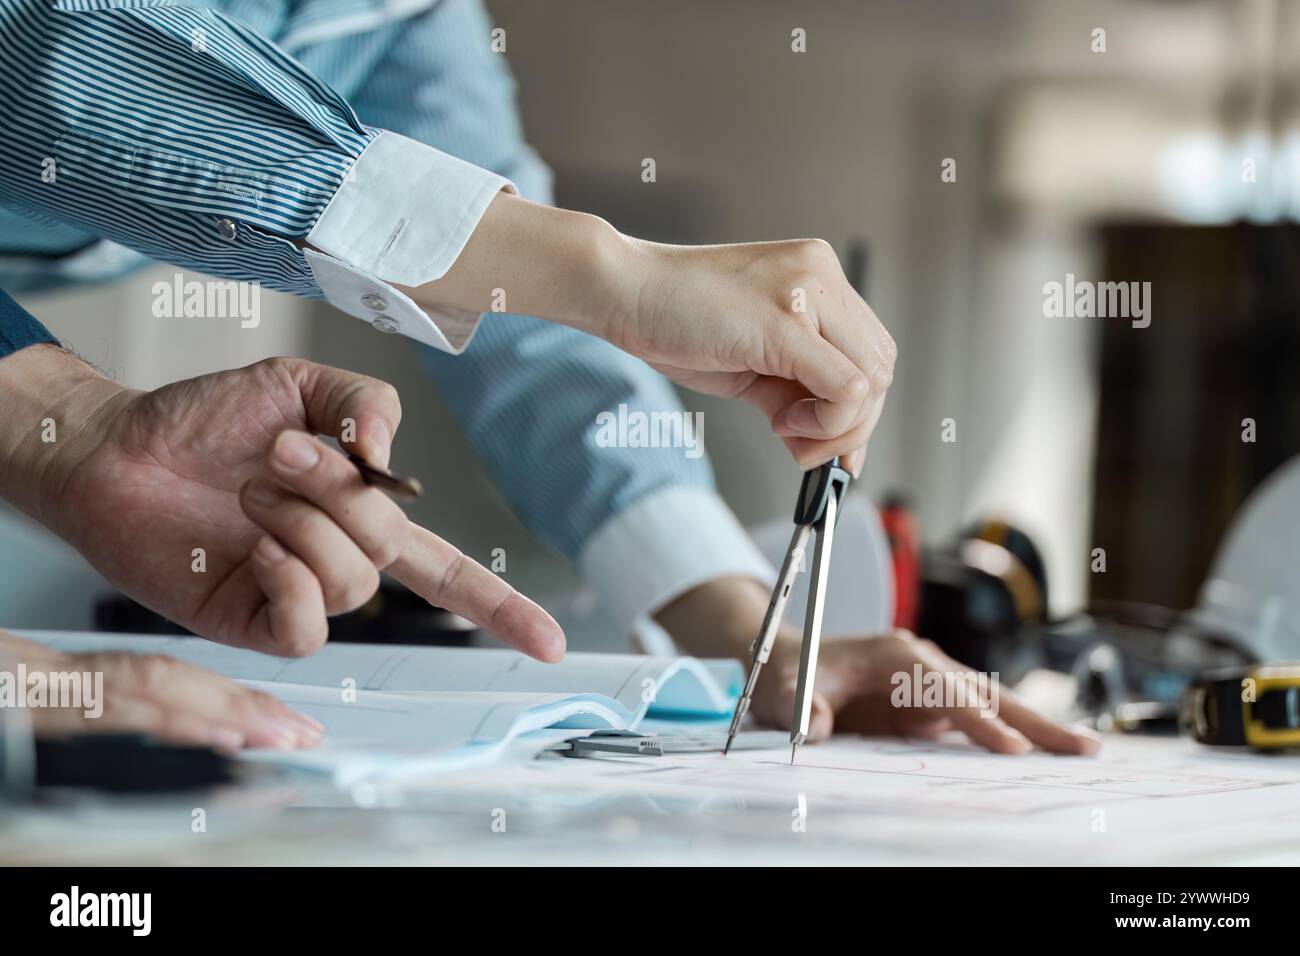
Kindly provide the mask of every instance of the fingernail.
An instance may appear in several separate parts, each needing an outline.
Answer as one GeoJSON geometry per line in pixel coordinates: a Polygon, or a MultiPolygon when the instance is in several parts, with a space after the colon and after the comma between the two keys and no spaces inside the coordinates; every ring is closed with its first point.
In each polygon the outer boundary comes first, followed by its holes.
{"type": "Polygon", "coordinates": [[[325,730],[324,724],[307,714],[297,711],[289,711],[289,715],[304,723],[310,728],[319,733],[323,734],[325,730]]]}
{"type": "Polygon", "coordinates": [[[209,733],[209,741],[214,748],[222,751],[233,752],[242,749],[244,742],[243,735],[229,728],[212,728],[209,733]]]}
{"type": "Polygon", "coordinates": [[[1007,727],[1007,738],[1013,747],[1013,753],[1023,754],[1032,750],[1033,746],[1032,742],[1016,729],[1007,727]]]}
{"type": "Polygon", "coordinates": [[[546,660],[557,663],[563,659],[566,653],[567,643],[565,636],[557,630],[550,638],[550,649],[546,660]]]}
{"type": "Polygon", "coordinates": [[[827,464],[831,461],[834,456],[824,456],[816,457],[817,456],[796,461],[802,471],[809,471],[827,464]]]}
{"type": "Polygon", "coordinates": [[[296,736],[278,723],[274,718],[264,717],[251,726],[245,735],[246,739],[246,746],[253,748],[287,749],[293,746],[296,736]]]}
{"type": "Polygon", "coordinates": [[[295,746],[313,746],[318,743],[323,735],[321,731],[302,720],[300,714],[292,713],[289,720],[283,726],[293,734],[295,746]]]}
{"type": "Polygon", "coordinates": [[[295,726],[286,721],[278,720],[266,728],[273,740],[272,746],[278,749],[292,749],[298,746],[300,734],[295,726]]]}
{"type": "Polygon", "coordinates": [[[266,481],[253,481],[246,488],[246,496],[256,504],[266,507],[274,507],[280,504],[282,497],[278,489],[266,481]]]}
{"type": "Polygon", "coordinates": [[[854,454],[851,469],[851,473],[855,480],[859,479],[865,463],[865,448],[854,454]]]}
{"type": "Polygon", "coordinates": [[[785,428],[802,435],[819,434],[822,430],[816,416],[812,400],[799,401],[787,409],[784,418],[785,428]]]}
{"type": "Polygon", "coordinates": [[[544,628],[538,633],[537,648],[537,656],[546,663],[557,663],[564,658],[567,646],[566,638],[557,625],[553,628],[544,628]]]}
{"type": "Polygon", "coordinates": [[[320,459],[320,447],[317,441],[300,432],[287,431],[278,436],[274,448],[274,460],[277,465],[290,472],[302,472],[314,467],[320,459]]]}
{"type": "Polygon", "coordinates": [[[324,728],[304,715],[292,712],[295,727],[299,736],[299,743],[317,744],[324,735],[324,728]]]}
{"type": "Polygon", "coordinates": [[[264,536],[255,547],[255,556],[262,561],[269,564],[279,563],[288,557],[287,553],[275,539],[269,536],[264,536]]]}
{"type": "Polygon", "coordinates": [[[567,640],[562,628],[546,610],[536,603],[525,597],[524,599],[536,610],[543,620],[534,627],[539,658],[550,663],[556,663],[563,659],[567,646],[567,640]]]}
{"type": "Polygon", "coordinates": [[[1102,745],[1102,736],[1089,728],[1078,726],[1070,728],[1082,745],[1081,750],[1085,755],[1091,755],[1097,753],[1102,745]]]}
{"type": "Polygon", "coordinates": [[[367,425],[367,432],[371,446],[370,464],[376,467],[387,468],[391,453],[392,436],[386,424],[382,420],[374,419],[367,425]]]}

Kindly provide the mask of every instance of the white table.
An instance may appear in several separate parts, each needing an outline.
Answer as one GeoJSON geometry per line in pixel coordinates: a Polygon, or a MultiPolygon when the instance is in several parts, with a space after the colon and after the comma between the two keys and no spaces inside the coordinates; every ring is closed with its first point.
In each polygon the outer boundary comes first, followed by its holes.
{"type": "Polygon", "coordinates": [[[399,792],[368,789],[349,794],[307,782],[261,781],[194,798],[136,801],[82,798],[57,806],[6,813],[0,826],[0,861],[7,863],[122,864],[412,864],[585,863],[612,864],[917,864],[1130,864],[1295,863],[1300,861],[1300,758],[1209,752],[1183,740],[1110,737],[1100,758],[996,757],[965,747],[841,738],[802,750],[797,768],[788,767],[789,750],[740,752],[723,761],[714,755],[578,760],[551,756],[523,765],[445,776],[399,792]],[[194,833],[195,810],[203,810],[207,830],[194,833]]]}

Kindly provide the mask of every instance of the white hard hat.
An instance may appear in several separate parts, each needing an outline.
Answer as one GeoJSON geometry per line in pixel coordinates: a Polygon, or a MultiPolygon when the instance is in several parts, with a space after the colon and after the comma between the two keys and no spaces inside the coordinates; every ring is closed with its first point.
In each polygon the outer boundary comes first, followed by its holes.
{"type": "Polygon", "coordinates": [[[1300,660],[1300,457],[1296,457],[1275,472],[1244,502],[1218,551],[1208,577],[1202,587],[1192,620],[1200,626],[1234,635],[1263,661],[1300,660]]]}

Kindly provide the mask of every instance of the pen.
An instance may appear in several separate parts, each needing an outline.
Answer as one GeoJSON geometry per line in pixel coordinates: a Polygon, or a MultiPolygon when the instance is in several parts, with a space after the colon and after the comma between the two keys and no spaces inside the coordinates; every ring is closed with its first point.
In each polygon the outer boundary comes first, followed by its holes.
{"type": "Polygon", "coordinates": [[[349,454],[349,459],[358,470],[365,484],[380,489],[396,499],[404,501],[414,501],[422,495],[422,486],[417,479],[397,476],[372,466],[354,454],[349,454]]]}

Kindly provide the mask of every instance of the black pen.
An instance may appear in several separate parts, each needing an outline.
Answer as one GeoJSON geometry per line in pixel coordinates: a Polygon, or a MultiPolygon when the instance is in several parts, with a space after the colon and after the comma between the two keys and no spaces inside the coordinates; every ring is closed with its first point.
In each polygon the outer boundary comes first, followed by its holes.
{"type": "Polygon", "coordinates": [[[380,489],[396,499],[404,501],[414,501],[422,495],[422,486],[417,479],[397,476],[372,466],[356,455],[349,453],[349,459],[359,471],[363,481],[368,485],[380,489]]]}

